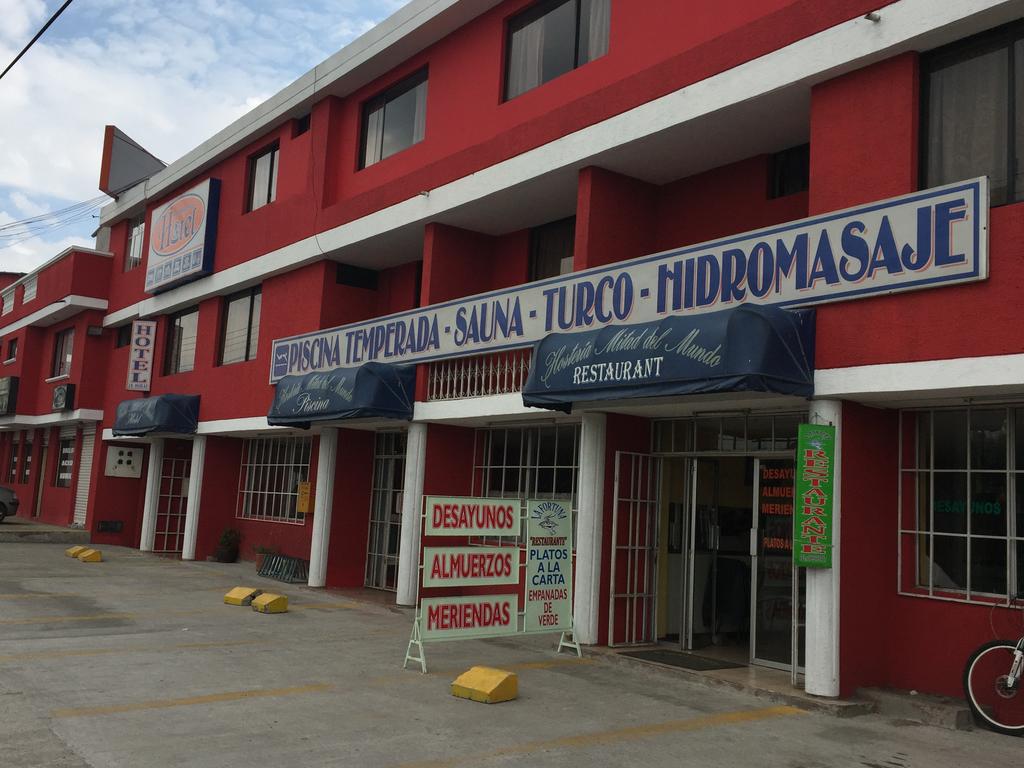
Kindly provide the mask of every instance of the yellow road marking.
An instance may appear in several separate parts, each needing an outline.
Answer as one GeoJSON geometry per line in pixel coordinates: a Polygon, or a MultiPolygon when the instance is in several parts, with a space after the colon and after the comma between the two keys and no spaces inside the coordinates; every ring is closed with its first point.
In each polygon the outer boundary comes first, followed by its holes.
{"type": "Polygon", "coordinates": [[[204,643],[186,643],[166,645],[118,648],[110,648],[78,649],[47,651],[28,652],[0,655],[0,662],[41,660],[50,659],[140,653],[163,652],[175,650],[194,650],[251,645],[257,642],[253,640],[242,640],[217,643],[212,642],[204,643]]]}
{"type": "Polygon", "coordinates": [[[94,707],[57,709],[50,714],[53,718],[87,717],[147,710],[160,709],[237,701],[255,698],[280,697],[327,691],[334,687],[330,684],[314,684],[275,689],[259,689],[174,699],[169,699],[141,702],[133,704],[94,707]]]}
{"type": "Polygon", "coordinates": [[[444,768],[481,762],[497,757],[522,755],[554,749],[577,749],[641,739],[671,733],[681,733],[800,714],[804,714],[803,710],[789,706],[776,706],[765,708],[728,712],[688,719],[663,722],[534,741],[471,755],[463,755],[436,760],[402,764],[399,768],[444,768]]]}

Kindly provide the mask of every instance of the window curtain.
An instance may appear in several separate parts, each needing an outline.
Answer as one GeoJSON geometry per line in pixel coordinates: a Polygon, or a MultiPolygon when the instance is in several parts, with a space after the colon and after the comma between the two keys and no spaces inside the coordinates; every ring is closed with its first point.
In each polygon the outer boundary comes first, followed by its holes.
{"type": "Polygon", "coordinates": [[[582,0],[583,4],[581,11],[581,24],[587,24],[586,53],[581,52],[581,59],[580,64],[596,59],[608,53],[610,29],[611,0],[582,0]]]}
{"type": "Polygon", "coordinates": [[[417,86],[415,95],[416,99],[412,143],[414,144],[423,140],[425,136],[427,89],[428,85],[425,80],[417,86]]]}
{"type": "Polygon", "coordinates": [[[935,186],[987,174],[991,180],[992,204],[1006,203],[1007,185],[1007,165],[1008,53],[1006,49],[1000,49],[931,73],[929,86],[928,185],[935,186]]]}
{"type": "Polygon", "coordinates": [[[508,98],[513,98],[541,84],[543,68],[544,32],[544,19],[539,19],[512,33],[508,78],[508,98]]]}

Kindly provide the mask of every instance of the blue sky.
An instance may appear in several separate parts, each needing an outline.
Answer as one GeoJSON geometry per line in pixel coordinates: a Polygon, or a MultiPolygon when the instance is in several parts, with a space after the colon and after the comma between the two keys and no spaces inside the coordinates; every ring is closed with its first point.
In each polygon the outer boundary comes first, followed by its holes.
{"type": "MultiPolygon", "coordinates": [[[[0,83],[0,226],[96,197],[104,125],[112,122],[162,160],[174,160],[258,104],[405,4],[406,0],[303,0],[295,3],[258,0],[76,0],[0,83]]],[[[74,243],[90,244],[95,218],[15,244],[0,231],[0,271],[27,271],[74,243]]],[[[0,0],[0,72],[58,7],[62,0],[0,0]]]]}

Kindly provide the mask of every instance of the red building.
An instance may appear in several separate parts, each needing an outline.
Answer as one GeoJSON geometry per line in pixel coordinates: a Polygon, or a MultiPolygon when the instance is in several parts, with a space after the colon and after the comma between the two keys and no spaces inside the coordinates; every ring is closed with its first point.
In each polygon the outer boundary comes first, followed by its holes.
{"type": "Polygon", "coordinates": [[[61,523],[84,520],[96,541],[205,559],[228,528],[240,530],[244,559],[271,550],[310,561],[310,584],[395,590],[400,605],[416,602],[423,495],[562,500],[576,513],[574,632],[585,644],[669,643],[785,668],[793,664],[790,630],[796,618],[806,690],[831,697],[878,685],[958,695],[963,659],[990,634],[990,613],[1024,588],[1024,516],[1017,496],[1024,400],[1024,345],[1017,296],[1024,273],[1024,180],[1019,172],[1019,57],[1024,49],[1024,1],[936,3],[925,0],[768,0],[744,3],[596,0],[415,1],[193,151],[127,188],[112,181],[126,166],[108,135],[100,188],[117,194],[103,211],[96,252],[75,249],[5,288],[0,342],[19,348],[3,374],[20,380],[17,404],[2,420],[5,472],[24,500],[19,513],[61,523]],[[788,535],[797,423],[830,423],[838,430],[830,569],[808,569],[794,609],[788,535]],[[621,339],[678,338],[676,323],[695,324],[671,355],[608,363],[609,338],[532,360],[559,333],[623,332],[621,339]],[[523,405],[528,374],[547,399],[545,409],[523,405]],[[52,390],[74,384],[74,408],[56,407],[52,390]],[[706,375],[668,379],[675,364],[703,365],[706,375]],[[365,379],[324,394],[325,383],[357,371],[365,379]],[[309,515],[299,497],[308,486],[313,496],[309,515]]]}

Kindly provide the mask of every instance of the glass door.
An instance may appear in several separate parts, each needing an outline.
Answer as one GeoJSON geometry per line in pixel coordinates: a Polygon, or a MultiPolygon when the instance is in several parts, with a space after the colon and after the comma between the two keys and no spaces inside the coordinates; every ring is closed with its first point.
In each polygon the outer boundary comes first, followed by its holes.
{"type": "MultiPolygon", "coordinates": [[[[753,560],[751,622],[753,626],[751,656],[755,663],[791,670],[793,659],[793,638],[803,634],[794,632],[794,622],[802,626],[805,601],[805,584],[799,584],[797,604],[794,608],[792,545],[793,517],[794,463],[792,459],[758,459],[755,464],[755,526],[751,550],[753,560]]],[[[801,644],[797,660],[798,668],[803,666],[803,649],[801,644]]]]}

